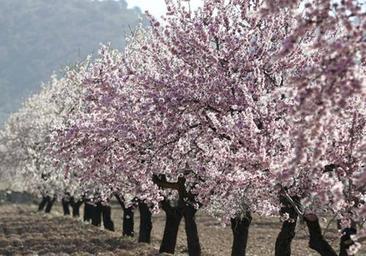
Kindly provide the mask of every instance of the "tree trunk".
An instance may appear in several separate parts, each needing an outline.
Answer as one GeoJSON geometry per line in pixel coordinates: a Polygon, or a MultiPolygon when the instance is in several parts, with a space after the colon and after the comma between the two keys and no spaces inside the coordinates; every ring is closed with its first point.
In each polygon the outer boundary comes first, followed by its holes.
{"type": "Polygon", "coordinates": [[[289,215],[289,220],[284,221],[282,225],[281,230],[276,240],[275,249],[275,256],[291,256],[291,243],[295,236],[295,230],[297,222],[297,219],[298,215],[294,208],[290,206],[286,206],[281,208],[280,212],[281,214],[288,213],[289,215]]]}
{"type": "Polygon", "coordinates": [[[165,225],[163,238],[161,244],[159,251],[161,253],[169,253],[174,254],[176,245],[179,226],[180,222],[182,218],[182,214],[181,210],[176,207],[172,207],[169,202],[169,201],[166,200],[162,202],[162,208],[165,212],[166,216],[166,220],[165,225]]]}
{"type": "Polygon", "coordinates": [[[123,236],[127,236],[132,237],[134,236],[134,216],[133,207],[131,206],[129,207],[124,207],[123,212],[124,210],[123,217],[123,236]]]}
{"type": "MultiPolygon", "coordinates": [[[[75,217],[79,217],[80,215],[80,208],[83,202],[82,200],[79,200],[75,202],[75,200],[72,196],[70,203],[72,208],[72,216],[75,217]]],[[[84,214],[85,216],[85,213],[84,214]]]]}
{"type": "Polygon", "coordinates": [[[197,226],[195,220],[195,214],[197,211],[193,206],[189,204],[190,205],[185,205],[183,209],[183,214],[185,222],[185,229],[187,237],[188,249],[189,256],[200,256],[201,254],[201,250],[197,228],[197,226]]]}
{"type": "Polygon", "coordinates": [[[70,201],[65,198],[62,198],[62,201],[61,201],[63,209],[64,215],[70,215],[69,204],[70,206],[70,201]]]}
{"type": "Polygon", "coordinates": [[[50,213],[53,205],[56,199],[56,197],[54,197],[51,199],[48,195],[48,199],[49,198],[45,209],[45,213],[50,213]]]}
{"type": "MultiPolygon", "coordinates": [[[[342,233],[342,235],[340,239],[340,251],[339,256],[348,256],[347,251],[351,245],[355,244],[354,243],[351,238],[351,235],[353,235],[357,233],[356,223],[352,220],[351,225],[351,227],[344,228],[341,233],[342,233]]],[[[340,230],[341,228],[340,221],[338,221],[338,224],[340,230]]]]}
{"type": "Polygon", "coordinates": [[[104,228],[111,231],[115,231],[114,226],[114,224],[111,218],[111,207],[108,205],[101,205],[101,207],[103,215],[103,222],[104,228]]]}
{"type": "Polygon", "coordinates": [[[133,237],[134,235],[134,215],[133,208],[132,206],[127,208],[125,206],[124,201],[118,196],[120,195],[115,194],[115,196],[121,207],[123,211],[123,228],[122,235],[124,236],[128,236],[133,237]]]}
{"type": "Polygon", "coordinates": [[[101,207],[100,203],[95,204],[97,205],[91,205],[91,220],[91,224],[95,226],[101,226],[102,218],[102,214],[101,207]]]}
{"type": "Polygon", "coordinates": [[[39,205],[38,210],[39,211],[43,211],[43,210],[48,202],[49,198],[48,196],[44,196],[43,195],[42,200],[39,205]]]}
{"type": "Polygon", "coordinates": [[[85,201],[84,208],[84,214],[83,218],[85,222],[90,222],[92,218],[93,212],[93,208],[92,208],[93,206],[87,201],[85,201]]]}
{"type": "Polygon", "coordinates": [[[139,202],[140,221],[140,225],[138,242],[149,243],[150,243],[151,239],[152,222],[152,218],[151,220],[152,215],[150,210],[147,204],[143,202],[139,202]]]}
{"type": "Polygon", "coordinates": [[[249,212],[247,212],[246,216],[243,218],[239,218],[231,219],[231,227],[233,234],[232,256],[245,256],[246,254],[246,247],[247,245],[249,228],[252,218],[249,212]]]}
{"type": "Polygon", "coordinates": [[[310,236],[309,245],[310,248],[316,251],[322,256],[337,256],[337,254],[334,250],[324,238],[322,234],[321,229],[319,222],[319,220],[315,214],[307,214],[304,218],[306,222],[309,232],[310,236]]]}
{"type": "MultiPolygon", "coordinates": [[[[167,188],[177,190],[179,195],[179,200],[178,205],[181,210],[185,220],[185,229],[187,237],[188,251],[190,256],[197,256],[201,255],[201,251],[197,229],[197,227],[194,216],[197,210],[190,204],[187,204],[187,202],[195,202],[195,196],[186,190],[185,184],[186,180],[184,177],[179,177],[177,182],[168,182],[165,175],[153,175],[153,182],[162,188],[167,188]]],[[[176,235],[177,231],[173,230],[176,234],[173,234],[175,241],[173,241],[174,247],[167,249],[174,251],[176,240],[176,235]]],[[[169,230],[168,219],[168,214],[164,234],[165,238],[165,231],[169,230]]],[[[176,228],[178,231],[179,223],[176,228]]],[[[161,245],[163,246],[164,239],[161,245]]]]}

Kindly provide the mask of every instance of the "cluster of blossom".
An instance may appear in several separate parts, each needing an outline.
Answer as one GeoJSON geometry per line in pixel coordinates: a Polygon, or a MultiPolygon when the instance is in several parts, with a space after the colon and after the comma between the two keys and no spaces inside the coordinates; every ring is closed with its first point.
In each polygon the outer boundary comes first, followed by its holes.
{"type": "Polygon", "coordinates": [[[125,198],[136,198],[158,209],[159,202],[170,195],[154,183],[153,175],[163,175],[172,181],[184,176],[186,190],[193,195],[195,203],[226,222],[249,212],[268,215],[278,214],[280,193],[301,198],[300,213],[332,211],[346,217],[351,211],[353,220],[365,217],[366,108],[365,41],[366,15],[355,1],[293,1],[205,0],[202,7],[195,11],[190,10],[187,1],[167,0],[167,13],[161,22],[150,16],[151,29],[138,28],[131,37],[123,53],[104,45],[95,60],[74,70],[69,70],[64,79],[55,79],[37,95],[31,98],[20,111],[11,117],[5,129],[10,143],[7,149],[27,175],[32,174],[32,185],[58,183],[51,186],[65,191],[63,177],[71,177],[85,193],[97,195],[106,201],[116,193],[125,198]],[[53,177],[42,181],[43,174],[53,177]]]}
{"type": "Polygon", "coordinates": [[[300,73],[293,77],[291,89],[295,102],[290,111],[292,120],[291,129],[287,136],[291,137],[292,141],[288,157],[283,158],[273,164],[271,169],[276,169],[283,175],[282,180],[292,182],[293,177],[301,177],[295,188],[295,193],[307,193],[304,204],[312,210],[324,210],[324,208],[344,213],[351,210],[358,214],[352,216],[365,216],[365,138],[365,115],[366,71],[365,66],[366,22],[365,11],[360,1],[287,1],[280,0],[276,1],[267,1],[264,15],[272,15],[285,9],[294,13],[297,21],[295,28],[289,32],[282,48],[281,58],[286,59],[292,57],[292,50],[304,44],[307,46],[309,59],[304,65],[300,73]]]}
{"type": "MultiPolygon", "coordinates": [[[[336,134],[350,132],[351,119],[345,117],[356,114],[361,122],[364,118],[365,87],[364,60],[365,41],[362,33],[366,19],[359,9],[345,16],[354,3],[341,3],[337,6],[329,5],[324,0],[318,10],[315,5],[306,4],[302,11],[296,6],[279,9],[253,1],[204,1],[203,7],[193,13],[180,1],[167,1],[168,11],[162,25],[151,16],[152,31],[147,40],[140,40],[139,51],[127,56],[128,77],[135,86],[141,86],[147,103],[143,117],[149,125],[140,127],[139,131],[152,140],[149,148],[154,156],[149,169],[156,173],[162,172],[175,178],[182,175],[186,177],[200,202],[209,208],[214,199],[221,203],[221,207],[231,218],[241,208],[238,199],[253,211],[264,214],[272,214],[278,202],[274,184],[278,183],[303,199],[309,209],[325,209],[339,210],[339,202],[344,199],[346,181],[324,172],[324,166],[331,164],[340,165],[340,159],[345,157],[334,142],[336,134]],[[269,7],[277,13],[267,15],[264,10],[269,7]],[[321,25],[314,21],[320,17],[324,19],[321,25]],[[357,23],[352,23],[353,15],[358,18],[357,23]],[[314,195],[322,200],[315,200],[314,195]]],[[[364,160],[364,126],[357,126],[357,142],[351,142],[358,165],[345,174],[352,180],[355,173],[364,173],[361,167],[364,160]]],[[[358,185],[358,193],[363,193],[358,185]]]]}
{"type": "MultiPolygon", "coordinates": [[[[95,184],[98,188],[96,192],[104,200],[108,200],[116,194],[128,201],[137,198],[156,207],[161,199],[161,194],[153,183],[151,177],[144,167],[145,155],[135,142],[139,132],[135,126],[139,119],[136,115],[140,115],[138,108],[140,98],[134,96],[139,93],[122,75],[127,72],[124,67],[124,57],[122,53],[107,46],[102,46],[95,60],[89,66],[83,75],[82,85],[85,93],[79,97],[83,102],[83,108],[77,114],[70,118],[71,125],[55,134],[51,141],[52,152],[57,156],[67,173],[74,173],[84,184],[95,184]]],[[[94,185],[89,185],[90,189],[94,185]]]]}
{"type": "Polygon", "coordinates": [[[41,91],[28,99],[18,111],[10,116],[1,133],[2,152],[1,165],[7,173],[11,180],[22,180],[22,188],[38,195],[47,195],[61,198],[67,193],[77,197],[81,196],[80,187],[76,179],[64,174],[63,169],[55,165],[55,160],[49,150],[50,142],[54,133],[63,128],[69,125],[69,117],[79,110],[76,109],[81,105],[80,96],[83,90],[79,79],[87,66],[88,61],[76,66],[65,69],[65,76],[59,80],[55,74],[48,83],[43,85],[41,91]]]}

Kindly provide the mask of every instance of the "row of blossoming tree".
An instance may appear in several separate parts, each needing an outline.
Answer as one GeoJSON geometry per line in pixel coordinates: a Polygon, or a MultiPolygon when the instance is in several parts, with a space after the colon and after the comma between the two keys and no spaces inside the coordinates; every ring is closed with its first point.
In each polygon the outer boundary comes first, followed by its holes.
{"type": "Polygon", "coordinates": [[[8,176],[23,177],[26,189],[45,196],[62,199],[69,198],[79,208],[81,200],[104,205],[116,196],[125,212],[125,234],[132,235],[127,224],[137,206],[141,213],[139,241],[150,242],[151,214],[163,210],[167,217],[160,252],[174,253],[179,223],[184,217],[189,255],[201,255],[201,250],[194,215],[200,208],[227,224],[231,224],[233,235],[232,255],[245,255],[252,213],[269,216],[282,214],[283,223],[275,244],[275,255],[291,255],[291,244],[298,218],[305,222],[309,231],[309,246],[323,256],[338,255],[322,235],[318,216],[334,216],[341,230],[339,255],[353,255],[360,247],[366,214],[365,158],[366,154],[366,68],[366,15],[359,1],[349,0],[339,1],[319,0],[309,1],[261,0],[205,0],[199,9],[192,11],[187,0],[166,0],[167,14],[160,21],[150,16],[151,27],[136,29],[130,37],[128,45],[123,52],[103,46],[95,57],[66,70],[63,78],[54,77],[16,113],[11,116],[0,136],[2,169],[8,176]]]}

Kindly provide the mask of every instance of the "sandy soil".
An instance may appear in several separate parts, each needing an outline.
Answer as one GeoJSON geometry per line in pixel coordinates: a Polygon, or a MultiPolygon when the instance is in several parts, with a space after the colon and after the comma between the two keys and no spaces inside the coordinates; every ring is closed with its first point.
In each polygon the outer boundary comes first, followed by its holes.
{"type": "MultiPolygon", "coordinates": [[[[120,238],[122,224],[121,220],[122,212],[118,205],[113,206],[112,215],[116,228],[116,232],[105,231],[70,217],[62,217],[60,205],[55,207],[50,215],[36,213],[36,206],[16,205],[1,205],[0,210],[0,255],[91,255],[121,256],[144,255],[149,256],[158,255],[158,250],[164,227],[164,214],[160,214],[153,217],[152,245],[137,244],[135,239],[120,238]]],[[[214,219],[201,212],[197,216],[197,221],[201,244],[204,256],[230,256],[232,238],[230,227],[223,227],[214,219]]],[[[274,244],[281,224],[277,218],[263,218],[254,216],[250,230],[247,254],[249,256],[265,256],[273,255],[274,244]]],[[[308,248],[308,237],[304,225],[299,225],[293,245],[293,256],[305,256],[318,255],[308,248]]],[[[179,232],[176,255],[187,255],[186,240],[184,229],[184,221],[182,221],[179,232]]],[[[328,232],[328,241],[333,241],[332,245],[336,248],[338,243],[337,232],[332,226],[328,232]]],[[[138,232],[139,220],[137,211],[135,217],[135,232],[138,232]]],[[[357,255],[366,255],[366,249],[357,255]]]]}

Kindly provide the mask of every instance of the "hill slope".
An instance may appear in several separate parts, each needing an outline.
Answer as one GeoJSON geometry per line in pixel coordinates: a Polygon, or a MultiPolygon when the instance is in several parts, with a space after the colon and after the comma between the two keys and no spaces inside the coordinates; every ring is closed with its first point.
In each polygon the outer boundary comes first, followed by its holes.
{"type": "Polygon", "coordinates": [[[118,1],[110,0],[101,1],[81,0],[0,0],[0,122],[0,126],[9,113],[17,109],[25,97],[38,89],[42,81],[46,81],[53,71],[80,60],[89,54],[97,50],[101,42],[111,42],[114,48],[123,48],[125,43],[124,37],[131,29],[138,24],[141,12],[138,8],[132,9],[127,9],[127,3],[123,0],[118,1]]]}

